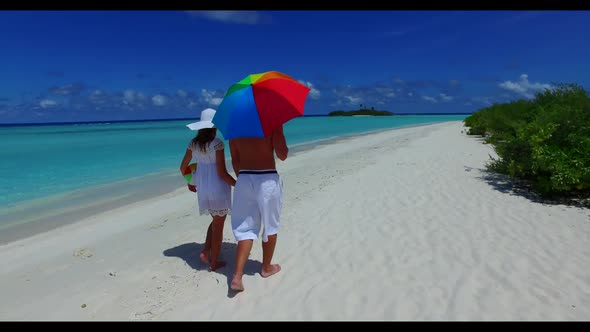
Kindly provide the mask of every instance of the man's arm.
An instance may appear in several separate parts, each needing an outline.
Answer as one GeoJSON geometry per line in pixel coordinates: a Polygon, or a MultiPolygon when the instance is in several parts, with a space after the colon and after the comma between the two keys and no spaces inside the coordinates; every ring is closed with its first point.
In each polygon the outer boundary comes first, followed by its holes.
{"type": "Polygon", "coordinates": [[[229,141],[231,160],[232,158],[232,166],[236,177],[239,176],[239,160],[240,160],[239,156],[239,152],[236,145],[235,141],[230,139],[229,141]]]}
{"type": "Polygon", "coordinates": [[[283,161],[287,159],[288,153],[288,149],[283,131],[283,127],[281,126],[273,132],[272,140],[273,148],[278,158],[283,161]]]}

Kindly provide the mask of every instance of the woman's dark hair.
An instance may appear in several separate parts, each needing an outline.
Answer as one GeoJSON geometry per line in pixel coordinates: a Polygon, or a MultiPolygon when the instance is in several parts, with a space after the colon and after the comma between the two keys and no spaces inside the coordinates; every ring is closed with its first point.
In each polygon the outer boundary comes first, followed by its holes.
{"type": "Polygon", "coordinates": [[[208,143],[212,141],[216,136],[216,128],[205,128],[199,130],[195,138],[193,138],[192,143],[199,146],[199,149],[204,153],[206,152],[206,148],[208,143]]]}

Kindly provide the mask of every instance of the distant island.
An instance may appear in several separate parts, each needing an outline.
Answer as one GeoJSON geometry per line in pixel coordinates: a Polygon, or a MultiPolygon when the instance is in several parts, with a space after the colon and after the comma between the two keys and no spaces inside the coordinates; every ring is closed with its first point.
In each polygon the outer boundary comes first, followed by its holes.
{"type": "Polygon", "coordinates": [[[391,116],[395,114],[392,112],[375,110],[372,106],[371,109],[363,108],[361,104],[361,108],[357,110],[348,111],[344,111],[340,110],[331,112],[327,115],[330,116],[391,116]]]}

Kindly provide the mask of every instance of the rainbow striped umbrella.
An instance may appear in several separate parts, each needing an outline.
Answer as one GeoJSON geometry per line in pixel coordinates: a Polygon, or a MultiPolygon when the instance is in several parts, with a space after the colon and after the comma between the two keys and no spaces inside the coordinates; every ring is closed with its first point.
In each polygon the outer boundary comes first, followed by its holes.
{"type": "Polygon", "coordinates": [[[304,104],[310,89],[287,75],[274,71],[250,75],[229,88],[222,102],[219,106],[212,121],[221,132],[225,139],[244,137],[263,137],[267,136],[280,126],[292,119],[303,115],[304,104]]]}

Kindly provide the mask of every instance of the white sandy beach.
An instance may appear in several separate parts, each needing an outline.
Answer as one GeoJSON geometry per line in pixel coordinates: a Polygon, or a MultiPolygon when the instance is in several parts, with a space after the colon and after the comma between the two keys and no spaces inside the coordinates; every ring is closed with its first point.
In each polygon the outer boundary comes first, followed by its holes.
{"type": "Polygon", "coordinates": [[[162,196],[112,210],[48,232],[0,246],[0,320],[590,320],[590,210],[562,205],[541,204],[511,192],[481,171],[493,149],[464,134],[460,121],[387,131],[340,141],[293,155],[277,165],[285,186],[282,220],[274,261],[282,265],[282,272],[268,279],[260,278],[261,254],[260,239],[255,243],[244,277],[245,292],[236,295],[228,292],[236,245],[227,219],[222,254],[229,266],[215,272],[208,272],[198,259],[210,217],[198,216],[194,194],[184,188],[162,196]]]}

